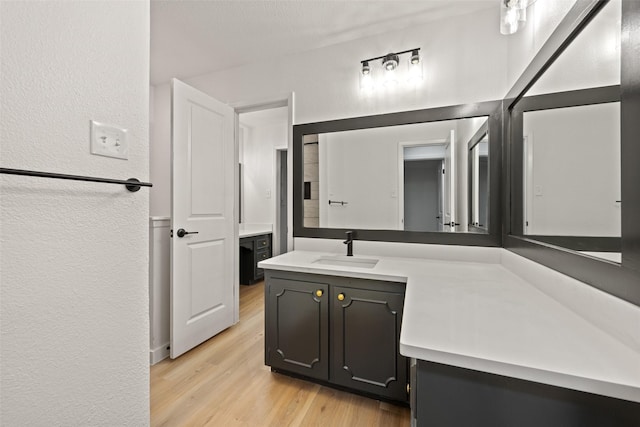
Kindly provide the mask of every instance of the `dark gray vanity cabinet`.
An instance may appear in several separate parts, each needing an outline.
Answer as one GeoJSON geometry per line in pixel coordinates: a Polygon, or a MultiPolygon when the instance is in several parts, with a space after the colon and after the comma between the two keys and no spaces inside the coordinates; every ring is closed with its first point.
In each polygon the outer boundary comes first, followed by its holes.
{"type": "Polygon", "coordinates": [[[263,279],[264,275],[263,270],[257,267],[258,262],[271,258],[272,254],[271,247],[271,234],[264,234],[260,235],[240,238],[239,247],[240,283],[247,285],[252,284],[263,279]]]}
{"type": "Polygon", "coordinates": [[[517,427],[601,427],[605,426],[626,427],[637,427],[640,423],[640,403],[500,375],[432,362],[418,360],[416,369],[412,371],[412,425],[419,427],[442,426],[517,427]]]}
{"type": "Polygon", "coordinates": [[[407,359],[399,354],[399,342],[404,300],[404,284],[371,280],[267,270],[265,288],[265,363],[278,372],[297,374],[326,383],[394,401],[407,402],[407,359]]]}

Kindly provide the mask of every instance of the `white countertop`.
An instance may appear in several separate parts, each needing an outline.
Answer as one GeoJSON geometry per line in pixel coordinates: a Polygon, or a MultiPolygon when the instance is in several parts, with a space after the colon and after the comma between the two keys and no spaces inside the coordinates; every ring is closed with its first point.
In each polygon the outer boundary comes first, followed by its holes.
{"type": "Polygon", "coordinates": [[[372,268],[325,265],[314,263],[319,257],[337,254],[319,252],[295,251],[259,262],[259,268],[393,281],[406,282],[406,293],[399,350],[404,356],[487,372],[640,402],[640,349],[638,338],[640,323],[640,308],[611,296],[504,250],[503,263],[483,263],[355,255],[359,258],[376,258],[380,261],[372,268]],[[549,290],[535,284],[540,278],[522,276],[515,273],[535,274],[537,269],[548,284],[550,277],[560,285],[569,280],[573,281],[569,294],[574,299],[584,297],[584,301],[572,303],[587,310],[607,310],[624,313],[625,322],[615,321],[618,315],[612,314],[607,325],[597,323],[597,316],[586,317],[549,294],[549,290]],[[629,330],[610,331],[618,327],[629,330]]]}
{"type": "Polygon", "coordinates": [[[266,234],[272,234],[272,224],[247,224],[243,223],[239,225],[239,238],[249,237],[266,234]]]}

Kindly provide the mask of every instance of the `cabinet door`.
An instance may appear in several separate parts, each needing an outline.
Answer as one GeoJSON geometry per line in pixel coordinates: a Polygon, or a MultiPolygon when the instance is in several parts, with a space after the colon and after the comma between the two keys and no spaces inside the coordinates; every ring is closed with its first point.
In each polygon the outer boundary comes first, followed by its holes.
{"type": "Polygon", "coordinates": [[[328,297],[328,284],[273,278],[268,278],[265,290],[266,294],[266,338],[265,354],[266,364],[275,368],[323,380],[328,380],[329,353],[328,348],[328,297]]]}
{"type": "Polygon", "coordinates": [[[407,401],[407,359],[399,354],[399,343],[404,294],[335,286],[332,295],[332,359],[331,382],[399,401],[407,401]]]}

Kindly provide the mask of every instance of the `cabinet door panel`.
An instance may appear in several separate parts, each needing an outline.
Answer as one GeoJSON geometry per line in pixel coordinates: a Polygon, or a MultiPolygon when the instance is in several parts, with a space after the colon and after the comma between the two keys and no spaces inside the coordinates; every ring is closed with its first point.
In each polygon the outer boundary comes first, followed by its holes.
{"type": "Polygon", "coordinates": [[[281,369],[319,379],[328,380],[328,291],[328,285],[320,283],[278,279],[271,279],[266,289],[267,295],[267,308],[266,363],[276,369],[281,369]],[[323,294],[318,297],[318,290],[323,294]]]}
{"type": "Polygon", "coordinates": [[[399,354],[399,340],[404,296],[402,294],[341,287],[335,286],[332,295],[332,343],[333,349],[331,381],[338,384],[406,402],[407,366],[406,358],[399,354]],[[342,301],[338,299],[339,295],[345,295],[342,301]]]}

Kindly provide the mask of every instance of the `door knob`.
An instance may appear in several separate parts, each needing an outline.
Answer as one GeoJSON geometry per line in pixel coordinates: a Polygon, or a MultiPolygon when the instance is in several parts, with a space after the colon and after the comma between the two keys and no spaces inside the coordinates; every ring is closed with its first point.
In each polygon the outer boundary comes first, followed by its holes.
{"type": "Polygon", "coordinates": [[[180,238],[184,237],[185,235],[192,234],[198,234],[198,232],[189,232],[185,230],[182,228],[181,228],[177,230],[177,236],[180,238]]]}

